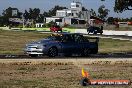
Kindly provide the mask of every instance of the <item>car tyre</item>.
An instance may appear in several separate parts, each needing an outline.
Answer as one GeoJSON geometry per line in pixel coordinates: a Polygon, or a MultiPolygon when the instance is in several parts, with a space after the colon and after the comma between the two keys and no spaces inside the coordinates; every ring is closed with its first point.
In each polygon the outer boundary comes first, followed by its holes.
{"type": "Polygon", "coordinates": [[[89,79],[87,78],[83,78],[80,82],[81,86],[87,86],[91,84],[89,79]]]}
{"type": "Polygon", "coordinates": [[[93,54],[97,54],[98,52],[98,48],[95,48],[91,50],[92,55],[93,54]]]}
{"type": "Polygon", "coordinates": [[[49,57],[54,57],[58,55],[58,51],[56,47],[53,47],[49,49],[48,54],[49,57]]]}
{"type": "Polygon", "coordinates": [[[91,52],[91,50],[87,48],[86,47],[83,51],[82,56],[89,56],[89,55],[91,52]]]}
{"type": "Polygon", "coordinates": [[[97,34],[96,30],[95,32],[94,30],[94,34],[97,34]]]}
{"type": "Polygon", "coordinates": [[[38,55],[36,54],[29,54],[30,57],[38,57],[38,55]]]}

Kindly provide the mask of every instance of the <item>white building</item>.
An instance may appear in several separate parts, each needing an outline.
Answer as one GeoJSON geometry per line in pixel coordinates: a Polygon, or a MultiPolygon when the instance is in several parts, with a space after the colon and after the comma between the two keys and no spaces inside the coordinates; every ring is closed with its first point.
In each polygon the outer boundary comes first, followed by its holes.
{"type": "Polygon", "coordinates": [[[45,19],[47,24],[48,23],[52,21],[55,22],[59,25],[63,25],[62,26],[66,24],[70,25],[75,24],[85,24],[90,18],[90,11],[82,11],[82,4],[83,3],[79,2],[79,0],[74,0],[71,4],[70,8],[69,9],[57,10],[56,12],[56,16],[50,17],[46,17],[45,19]]]}
{"type": "Polygon", "coordinates": [[[45,25],[42,23],[36,23],[35,26],[36,24],[36,28],[41,28],[45,25]]]}

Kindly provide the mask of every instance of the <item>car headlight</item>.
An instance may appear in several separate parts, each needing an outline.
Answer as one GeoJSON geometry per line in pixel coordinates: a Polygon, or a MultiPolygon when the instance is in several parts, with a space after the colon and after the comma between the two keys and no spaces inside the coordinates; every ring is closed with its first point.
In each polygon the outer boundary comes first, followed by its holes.
{"type": "Polygon", "coordinates": [[[36,47],[38,48],[36,49],[42,49],[46,47],[46,45],[40,45],[36,47]]]}
{"type": "Polygon", "coordinates": [[[37,49],[43,49],[43,47],[44,46],[41,45],[37,46],[37,49]]]}
{"type": "Polygon", "coordinates": [[[28,47],[28,44],[26,44],[26,47],[28,47]]]}

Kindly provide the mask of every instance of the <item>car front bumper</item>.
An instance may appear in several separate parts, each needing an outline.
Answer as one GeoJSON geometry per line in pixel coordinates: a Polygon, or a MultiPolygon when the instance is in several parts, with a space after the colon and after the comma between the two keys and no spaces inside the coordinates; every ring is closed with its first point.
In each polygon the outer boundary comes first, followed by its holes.
{"type": "Polygon", "coordinates": [[[25,50],[25,54],[31,54],[42,55],[43,53],[43,49],[38,49],[32,48],[28,48],[26,49],[25,50]]]}

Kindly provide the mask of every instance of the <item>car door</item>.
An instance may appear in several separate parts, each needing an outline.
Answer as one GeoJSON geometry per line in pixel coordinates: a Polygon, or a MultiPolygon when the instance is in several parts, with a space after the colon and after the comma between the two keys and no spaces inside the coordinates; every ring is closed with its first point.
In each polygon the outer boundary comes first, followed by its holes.
{"type": "Polygon", "coordinates": [[[72,35],[68,34],[70,35],[67,35],[63,36],[62,46],[63,52],[63,53],[67,53],[70,54],[74,53],[75,45],[75,43],[72,37],[72,35]]]}
{"type": "Polygon", "coordinates": [[[75,45],[76,49],[75,49],[77,54],[81,54],[84,50],[89,48],[89,42],[81,35],[76,35],[75,37],[76,47],[75,45]]]}

